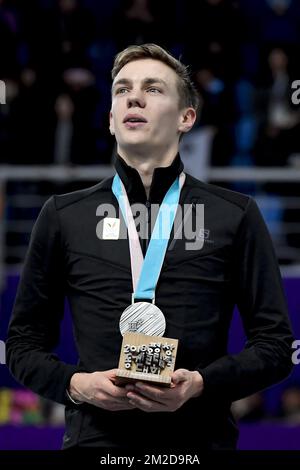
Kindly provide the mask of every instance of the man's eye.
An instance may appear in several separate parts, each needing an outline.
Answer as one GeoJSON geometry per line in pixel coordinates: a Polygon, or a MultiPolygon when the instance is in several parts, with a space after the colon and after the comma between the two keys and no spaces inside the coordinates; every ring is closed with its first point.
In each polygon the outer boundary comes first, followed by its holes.
{"type": "Polygon", "coordinates": [[[124,88],[120,88],[116,90],[116,94],[123,94],[127,92],[128,90],[129,89],[122,87],[124,88]]]}
{"type": "Polygon", "coordinates": [[[160,89],[159,89],[155,87],[152,87],[147,90],[150,91],[152,93],[160,93],[161,92],[160,89]]]}

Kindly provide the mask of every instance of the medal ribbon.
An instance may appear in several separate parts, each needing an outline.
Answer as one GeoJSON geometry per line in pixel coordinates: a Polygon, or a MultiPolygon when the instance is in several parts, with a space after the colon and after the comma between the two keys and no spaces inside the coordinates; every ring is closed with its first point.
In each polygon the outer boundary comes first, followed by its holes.
{"type": "Polygon", "coordinates": [[[175,180],[167,192],[160,207],[149,243],[144,259],[133,215],[125,188],[118,174],[114,176],[112,187],[113,192],[118,201],[124,219],[128,229],[133,288],[134,292],[133,297],[134,300],[143,299],[148,299],[151,301],[155,299],[155,289],[159,278],[176,213],[179,201],[180,193],[185,180],[185,175],[183,172],[175,180]]]}

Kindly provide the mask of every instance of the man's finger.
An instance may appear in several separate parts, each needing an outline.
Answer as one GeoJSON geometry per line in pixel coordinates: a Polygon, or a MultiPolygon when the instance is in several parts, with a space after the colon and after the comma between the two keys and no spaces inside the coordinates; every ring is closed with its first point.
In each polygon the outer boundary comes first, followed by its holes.
{"type": "Polygon", "coordinates": [[[127,398],[125,402],[125,400],[121,401],[122,400],[118,401],[111,402],[111,400],[107,398],[107,402],[103,404],[103,401],[98,402],[97,400],[93,400],[92,403],[95,406],[102,408],[107,409],[111,411],[115,411],[128,410],[135,409],[136,407],[134,404],[130,403],[129,399],[127,398]]]}
{"type": "Polygon", "coordinates": [[[140,394],[152,400],[156,401],[160,403],[165,401],[169,399],[168,394],[168,390],[157,387],[140,382],[135,383],[135,389],[132,391],[136,391],[139,395],[140,394]]]}
{"type": "Polygon", "coordinates": [[[120,387],[116,386],[108,380],[109,381],[106,381],[104,387],[102,384],[103,390],[104,388],[105,393],[109,394],[112,398],[119,398],[126,397],[127,393],[126,389],[124,387],[120,387]]]}
{"type": "Polygon", "coordinates": [[[118,396],[120,397],[113,396],[107,392],[101,391],[99,397],[98,395],[98,399],[96,395],[96,400],[100,399],[99,400],[108,402],[112,403],[125,404],[129,402],[127,395],[127,394],[124,396],[118,396]]]}
{"type": "Polygon", "coordinates": [[[172,375],[172,377],[171,377],[174,384],[177,384],[186,380],[187,378],[187,371],[184,369],[177,369],[172,375]]]}
{"type": "Polygon", "coordinates": [[[142,411],[149,412],[154,412],[167,411],[167,407],[165,404],[156,402],[157,401],[149,400],[143,396],[135,394],[134,392],[128,392],[129,403],[142,410],[142,411]]]}

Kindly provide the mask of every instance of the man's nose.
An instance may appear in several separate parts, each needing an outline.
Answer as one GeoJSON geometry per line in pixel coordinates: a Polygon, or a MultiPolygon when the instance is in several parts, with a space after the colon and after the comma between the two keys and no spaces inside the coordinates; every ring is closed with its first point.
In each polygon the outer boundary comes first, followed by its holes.
{"type": "Polygon", "coordinates": [[[127,104],[128,108],[135,107],[137,107],[144,108],[146,104],[145,100],[142,94],[142,92],[132,90],[132,91],[128,97],[127,100],[127,104]]]}

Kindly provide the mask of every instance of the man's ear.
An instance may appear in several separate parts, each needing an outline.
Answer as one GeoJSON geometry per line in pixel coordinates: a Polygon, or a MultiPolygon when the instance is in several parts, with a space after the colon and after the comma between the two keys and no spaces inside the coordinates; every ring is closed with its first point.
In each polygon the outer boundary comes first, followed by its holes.
{"type": "Polygon", "coordinates": [[[112,112],[110,110],[109,117],[109,128],[111,135],[114,135],[115,134],[113,120],[112,112]]]}
{"type": "Polygon", "coordinates": [[[190,107],[188,108],[184,108],[181,113],[179,119],[178,131],[184,133],[190,131],[194,124],[196,119],[196,112],[194,108],[190,107]]]}

